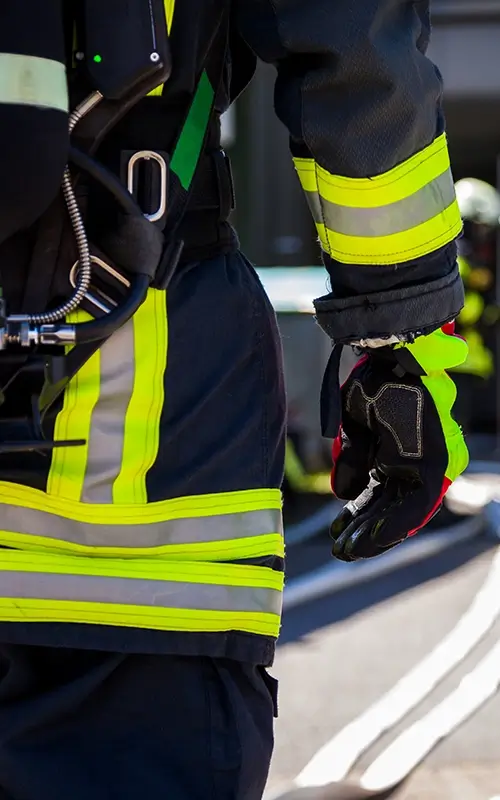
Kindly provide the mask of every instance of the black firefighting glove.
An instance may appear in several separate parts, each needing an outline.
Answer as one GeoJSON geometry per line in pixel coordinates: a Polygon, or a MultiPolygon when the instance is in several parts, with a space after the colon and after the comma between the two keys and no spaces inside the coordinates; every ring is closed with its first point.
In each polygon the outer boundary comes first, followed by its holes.
{"type": "Polygon", "coordinates": [[[437,512],[450,485],[468,465],[468,453],[460,427],[451,415],[456,395],[455,384],[445,370],[464,362],[468,345],[447,326],[409,344],[369,349],[363,355],[341,388],[338,383],[338,354],[335,348],[326,371],[321,400],[323,434],[334,439],[331,481],[334,495],[349,501],[331,525],[330,533],[334,541],[332,555],[345,562],[380,555],[420,530],[437,512]]]}

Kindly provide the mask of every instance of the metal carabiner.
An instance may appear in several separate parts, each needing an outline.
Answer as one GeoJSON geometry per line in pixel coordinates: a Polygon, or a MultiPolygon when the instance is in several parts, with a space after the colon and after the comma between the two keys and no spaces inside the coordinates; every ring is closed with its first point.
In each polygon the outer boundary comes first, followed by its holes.
{"type": "MultiPolygon", "coordinates": [[[[108,264],[96,256],[91,255],[91,263],[98,266],[125,287],[130,288],[130,281],[108,264]]],[[[88,291],[84,297],[98,309],[105,313],[110,313],[118,304],[105,294],[102,293],[107,302],[111,305],[107,306],[88,291]]],[[[70,271],[69,280],[73,288],[76,287],[77,282],[79,261],[76,261],[70,271]]]]}
{"type": "Polygon", "coordinates": [[[154,151],[150,150],[145,150],[137,152],[130,157],[127,169],[127,188],[131,195],[134,196],[135,186],[134,174],[136,165],[141,161],[148,161],[153,160],[160,165],[160,201],[158,209],[153,213],[144,213],[144,217],[153,223],[161,220],[166,211],[167,202],[168,180],[168,173],[166,161],[161,155],[154,151]]]}

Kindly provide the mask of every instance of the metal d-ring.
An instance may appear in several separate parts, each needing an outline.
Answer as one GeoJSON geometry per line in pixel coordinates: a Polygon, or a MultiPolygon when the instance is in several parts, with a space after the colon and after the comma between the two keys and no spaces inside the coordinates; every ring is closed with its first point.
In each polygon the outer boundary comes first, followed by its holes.
{"type": "Polygon", "coordinates": [[[134,174],[136,165],[141,161],[145,161],[154,160],[159,165],[161,182],[160,189],[160,201],[158,209],[153,213],[144,213],[144,217],[153,223],[158,221],[165,215],[167,201],[168,179],[168,174],[167,165],[163,157],[155,151],[149,150],[143,150],[137,152],[129,158],[127,172],[127,187],[129,192],[134,196],[135,186],[134,174]]]}

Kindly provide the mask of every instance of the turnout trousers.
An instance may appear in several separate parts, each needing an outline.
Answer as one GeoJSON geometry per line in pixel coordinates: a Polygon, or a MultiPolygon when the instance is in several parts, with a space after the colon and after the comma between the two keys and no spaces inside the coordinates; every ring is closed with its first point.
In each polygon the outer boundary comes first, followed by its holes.
{"type": "Polygon", "coordinates": [[[0,800],[261,800],[273,748],[273,711],[275,707],[275,682],[264,669],[232,660],[158,655],[135,655],[0,644],[0,800]]]}
{"type": "MultiPolygon", "coordinates": [[[[130,401],[120,393],[125,373],[113,367],[112,339],[100,357],[100,391],[90,411],[67,402],[61,413],[70,427],[81,425],[86,413],[92,424],[86,469],[80,471],[59,453],[48,475],[46,460],[0,459],[0,800],[260,800],[266,780],[273,747],[273,714],[276,714],[276,683],[266,669],[272,663],[279,624],[279,587],[283,571],[280,525],[267,527],[281,513],[277,500],[271,514],[235,512],[205,522],[203,506],[178,528],[169,504],[216,496],[220,503],[246,492],[271,493],[274,499],[282,485],[286,412],[277,320],[253,268],[238,251],[180,267],[167,295],[168,343],[161,402],[155,400],[160,442],[139,479],[129,480],[128,464],[142,455],[140,437],[118,449],[115,408],[147,407],[157,388],[147,382],[148,347],[144,344],[130,401]],[[134,596],[134,554],[110,559],[116,574],[130,568],[130,576],[103,580],[108,562],[99,549],[101,529],[92,522],[80,522],[89,507],[111,514],[108,504],[129,502],[128,510],[145,519],[127,529],[125,548],[146,546],[148,509],[158,503],[171,517],[154,530],[168,538],[146,561],[157,588],[150,599],[144,592],[151,583],[142,579],[134,596]],[[161,615],[161,627],[118,603],[108,589],[132,587],[130,600],[161,615]],[[98,589],[99,605],[69,603],[65,593],[98,589]],[[242,611],[251,603],[271,603],[272,613],[257,606],[257,613],[242,611]],[[187,557],[180,534],[195,532],[187,557]],[[61,516],[43,509],[57,495],[61,516]],[[216,548],[209,536],[221,538],[225,529],[234,534],[216,548]],[[83,609],[89,618],[72,619],[72,609],[83,609]],[[23,516],[25,494],[33,502],[28,516],[23,516]],[[217,584],[217,570],[229,577],[227,586],[217,584]],[[242,549],[257,541],[255,557],[242,549]],[[211,612],[221,597],[227,610],[211,612]],[[51,606],[42,594],[58,591],[51,606]],[[132,508],[127,486],[138,493],[132,508]],[[47,547],[40,549],[40,534],[48,537],[47,547]]],[[[140,430],[144,420],[139,412],[128,419],[133,430],[140,430]]],[[[111,516],[101,535],[114,535],[111,516]]],[[[151,351],[155,351],[153,320],[151,326],[151,351]]]]}

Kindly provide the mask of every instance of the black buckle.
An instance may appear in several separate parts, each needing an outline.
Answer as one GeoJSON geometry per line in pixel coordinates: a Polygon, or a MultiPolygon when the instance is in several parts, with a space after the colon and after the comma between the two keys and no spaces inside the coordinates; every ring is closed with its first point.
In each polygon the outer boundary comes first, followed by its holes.
{"type": "MultiPolygon", "coordinates": [[[[131,282],[115,268],[96,255],[91,255],[92,269],[92,283],[81,304],[82,308],[96,318],[100,317],[111,312],[118,304],[130,288],[131,282]]],[[[73,264],[70,272],[69,279],[73,288],[77,286],[79,261],[73,264]]]]}

